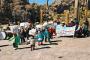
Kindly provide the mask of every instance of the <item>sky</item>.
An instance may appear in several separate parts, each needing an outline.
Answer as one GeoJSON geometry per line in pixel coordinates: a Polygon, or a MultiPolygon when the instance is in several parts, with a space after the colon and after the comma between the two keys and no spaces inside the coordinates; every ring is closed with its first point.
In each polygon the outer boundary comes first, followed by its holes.
{"type": "MultiPolygon", "coordinates": [[[[46,1],[48,0],[29,0],[30,3],[36,3],[40,5],[46,4],[46,1]]],[[[48,4],[49,2],[49,5],[53,3],[52,2],[55,0],[49,0],[48,4]]]]}

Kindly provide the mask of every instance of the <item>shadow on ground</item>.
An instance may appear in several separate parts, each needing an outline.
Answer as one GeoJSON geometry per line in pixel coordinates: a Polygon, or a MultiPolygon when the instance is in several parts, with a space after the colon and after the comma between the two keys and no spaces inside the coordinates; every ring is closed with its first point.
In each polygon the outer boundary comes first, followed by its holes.
{"type": "Polygon", "coordinates": [[[6,47],[11,45],[1,45],[0,47],[6,47]]]}
{"type": "Polygon", "coordinates": [[[58,45],[58,43],[52,43],[50,44],[42,44],[45,45],[58,45]]]}
{"type": "Polygon", "coordinates": [[[62,42],[62,40],[56,40],[54,41],[50,41],[53,42],[62,42]]]}
{"type": "Polygon", "coordinates": [[[63,56],[59,56],[58,58],[63,58],[63,56]]]}
{"type": "Polygon", "coordinates": [[[22,49],[30,49],[32,47],[25,47],[21,48],[17,48],[21,50],[22,49]]]}
{"type": "Polygon", "coordinates": [[[34,50],[46,49],[52,48],[48,46],[45,47],[37,48],[34,50]]]}

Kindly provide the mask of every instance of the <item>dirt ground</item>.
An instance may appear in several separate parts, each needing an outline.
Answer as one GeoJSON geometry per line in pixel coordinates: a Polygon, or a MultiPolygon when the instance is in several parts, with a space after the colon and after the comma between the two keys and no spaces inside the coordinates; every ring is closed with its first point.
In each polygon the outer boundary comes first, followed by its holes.
{"type": "Polygon", "coordinates": [[[51,41],[53,41],[53,44],[51,45],[48,44],[50,43],[44,43],[44,45],[42,46],[36,46],[36,50],[32,51],[30,49],[29,45],[20,45],[18,50],[14,50],[11,43],[9,41],[1,40],[0,41],[0,50],[1,48],[0,55],[0,60],[90,60],[90,37],[86,38],[73,38],[63,37],[61,38],[55,38],[51,41]]]}

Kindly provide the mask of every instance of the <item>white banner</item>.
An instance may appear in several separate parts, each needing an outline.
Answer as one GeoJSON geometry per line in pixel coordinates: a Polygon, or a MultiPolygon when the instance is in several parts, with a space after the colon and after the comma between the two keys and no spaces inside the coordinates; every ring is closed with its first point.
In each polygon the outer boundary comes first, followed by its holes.
{"type": "Polygon", "coordinates": [[[69,27],[65,27],[67,26],[63,27],[61,25],[57,25],[56,28],[57,37],[58,36],[73,36],[75,31],[75,27],[77,26],[69,27]]]}
{"type": "Polygon", "coordinates": [[[5,32],[0,32],[0,40],[1,40],[5,39],[6,35],[5,32]]]}

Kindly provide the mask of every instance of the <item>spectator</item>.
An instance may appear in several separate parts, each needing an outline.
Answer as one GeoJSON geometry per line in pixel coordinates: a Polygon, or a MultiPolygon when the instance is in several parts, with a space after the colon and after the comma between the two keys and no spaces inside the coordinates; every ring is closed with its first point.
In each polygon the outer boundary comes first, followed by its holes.
{"type": "Polygon", "coordinates": [[[21,28],[20,33],[19,34],[21,39],[21,43],[24,43],[25,41],[25,32],[24,28],[21,28]]]}
{"type": "Polygon", "coordinates": [[[76,17],[73,21],[75,24],[75,25],[79,25],[79,21],[76,17]]]}
{"type": "Polygon", "coordinates": [[[75,26],[75,24],[72,20],[68,25],[70,27],[75,26]]]}
{"type": "Polygon", "coordinates": [[[84,23],[87,27],[88,29],[89,27],[89,21],[87,19],[87,17],[84,23]]]}
{"type": "Polygon", "coordinates": [[[83,33],[85,37],[88,36],[88,24],[87,26],[86,22],[84,22],[83,29],[83,33]]]}

